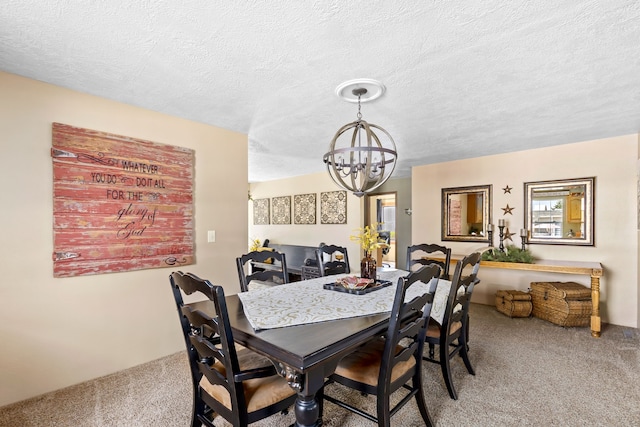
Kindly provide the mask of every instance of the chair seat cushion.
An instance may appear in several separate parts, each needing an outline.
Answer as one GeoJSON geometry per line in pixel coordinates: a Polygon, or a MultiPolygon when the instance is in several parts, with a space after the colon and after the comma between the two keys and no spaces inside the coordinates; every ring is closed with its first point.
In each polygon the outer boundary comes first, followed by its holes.
{"type": "MultiPolygon", "coordinates": [[[[378,338],[359,348],[352,353],[344,357],[339,363],[334,374],[375,387],[378,383],[378,379],[385,343],[384,339],[378,338]]],[[[415,366],[415,359],[412,357],[406,361],[400,362],[393,368],[391,380],[393,382],[415,366]]],[[[397,350],[403,349],[398,345],[397,350]]]]}
{"type": "MultiPolygon", "coordinates": [[[[426,337],[438,339],[440,336],[441,331],[441,327],[438,323],[434,321],[430,321],[428,327],[426,337]]],[[[451,324],[450,333],[451,334],[459,330],[462,326],[462,322],[455,322],[451,324]]]]}
{"type": "MultiPolygon", "coordinates": [[[[266,377],[247,380],[243,382],[245,399],[247,404],[247,409],[249,413],[259,410],[295,394],[295,392],[288,384],[285,379],[277,375],[266,377]]],[[[243,370],[253,369],[272,365],[268,359],[246,348],[242,348],[237,352],[240,369],[243,370]]],[[[227,389],[219,385],[212,385],[204,375],[200,382],[200,387],[215,399],[222,403],[231,410],[231,398],[227,389]]],[[[224,376],[226,371],[221,363],[217,362],[212,366],[224,376]]]]}

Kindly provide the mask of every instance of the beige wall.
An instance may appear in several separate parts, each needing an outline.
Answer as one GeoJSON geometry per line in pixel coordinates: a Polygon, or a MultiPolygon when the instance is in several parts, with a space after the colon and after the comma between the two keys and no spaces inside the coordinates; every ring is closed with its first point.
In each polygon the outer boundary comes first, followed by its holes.
{"type": "MultiPolygon", "coordinates": [[[[492,216],[494,225],[499,218],[505,218],[511,231],[517,232],[524,225],[524,201],[523,182],[596,176],[595,201],[595,247],[548,245],[529,245],[533,255],[542,259],[597,261],[603,264],[604,276],[601,282],[601,312],[603,321],[625,326],[638,327],[638,239],[633,239],[637,225],[636,164],[638,157],[638,134],[471,159],[414,167],[412,173],[412,242],[440,242],[441,188],[493,184],[493,199],[492,216]],[[512,215],[503,216],[502,206],[515,207],[512,215]],[[513,187],[510,194],[501,190],[507,185],[513,187]]],[[[487,269],[480,270],[481,283],[474,292],[474,301],[487,304],[494,304],[495,291],[499,289],[515,289],[526,290],[531,281],[552,279],[564,281],[573,280],[588,286],[590,282],[588,277],[487,269]]],[[[463,254],[487,247],[476,243],[442,242],[452,248],[454,253],[463,254]]],[[[513,244],[520,246],[520,240],[517,234],[513,238],[513,244]]],[[[499,241],[496,235],[493,244],[498,245],[499,241]]]]}
{"type": "Polygon", "coordinates": [[[3,185],[1,214],[3,254],[0,258],[2,277],[0,284],[0,406],[134,366],[184,349],[175,307],[168,283],[169,268],[55,279],[52,273],[52,193],[51,124],[55,122],[195,149],[195,224],[196,264],[182,268],[223,285],[230,294],[238,291],[238,281],[233,258],[247,248],[247,136],[87,95],[0,72],[0,137],[2,147],[0,159],[0,175],[3,185]],[[206,243],[206,230],[216,230],[217,243],[206,243]],[[211,163],[220,157],[224,152],[224,162],[211,163]]]}
{"type": "MultiPolygon", "coordinates": [[[[306,225],[299,225],[293,224],[293,200],[292,204],[292,225],[253,225],[253,204],[249,202],[249,238],[256,238],[263,242],[267,237],[271,243],[316,246],[321,242],[347,247],[351,268],[353,272],[359,271],[360,267],[361,252],[358,241],[351,241],[349,236],[356,233],[358,228],[362,226],[364,206],[361,199],[347,192],[347,224],[321,224],[320,211],[320,193],[323,192],[340,190],[326,172],[285,179],[250,184],[250,191],[253,199],[257,199],[287,196],[292,196],[299,194],[315,193],[317,198],[317,219],[316,224],[306,225]]],[[[248,250],[248,243],[244,250],[248,250]]]]}

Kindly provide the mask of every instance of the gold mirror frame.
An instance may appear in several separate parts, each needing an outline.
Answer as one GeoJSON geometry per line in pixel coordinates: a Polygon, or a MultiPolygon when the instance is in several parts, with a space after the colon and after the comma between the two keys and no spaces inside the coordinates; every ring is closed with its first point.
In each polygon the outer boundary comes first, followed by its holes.
{"type": "Polygon", "coordinates": [[[546,244],[594,246],[594,229],[595,177],[588,177],[575,179],[529,182],[524,183],[524,204],[525,208],[524,219],[528,232],[528,244],[546,244]]]}
{"type": "Polygon", "coordinates": [[[477,186],[446,188],[442,188],[442,202],[441,211],[442,215],[441,230],[441,241],[489,242],[488,226],[491,222],[492,185],[481,185],[477,186]]]}

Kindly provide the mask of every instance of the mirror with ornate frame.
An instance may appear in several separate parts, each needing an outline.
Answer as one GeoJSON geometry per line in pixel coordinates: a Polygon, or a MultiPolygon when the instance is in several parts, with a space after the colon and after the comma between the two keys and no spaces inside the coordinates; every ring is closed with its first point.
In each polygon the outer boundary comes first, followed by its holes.
{"type": "Polygon", "coordinates": [[[548,244],[581,245],[594,246],[594,195],[595,177],[574,179],[531,182],[524,183],[525,205],[525,222],[528,232],[528,244],[548,244]]]}
{"type": "Polygon", "coordinates": [[[489,242],[488,226],[491,222],[492,185],[481,185],[468,187],[442,188],[442,217],[441,240],[448,241],[489,242]]]}

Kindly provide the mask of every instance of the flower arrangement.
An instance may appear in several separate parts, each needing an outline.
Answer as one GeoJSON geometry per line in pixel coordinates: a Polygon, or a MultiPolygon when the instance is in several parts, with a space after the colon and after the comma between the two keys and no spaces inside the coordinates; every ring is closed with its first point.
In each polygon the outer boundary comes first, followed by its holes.
{"type": "Polygon", "coordinates": [[[261,246],[261,242],[260,239],[251,239],[250,241],[249,250],[250,252],[258,250],[261,246]]]}
{"type": "Polygon", "coordinates": [[[366,256],[370,255],[374,249],[383,248],[389,247],[386,243],[382,241],[377,230],[379,223],[375,223],[358,229],[358,235],[350,235],[350,240],[355,241],[360,241],[360,246],[364,251],[366,256]]]}
{"type": "Polygon", "coordinates": [[[535,262],[535,259],[528,249],[524,250],[512,245],[510,245],[505,247],[503,252],[496,248],[492,247],[486,250],[482,254],[482,260],[487,261],[509,262],[520,263],[526,263],[530,264],[535,262]]]}

